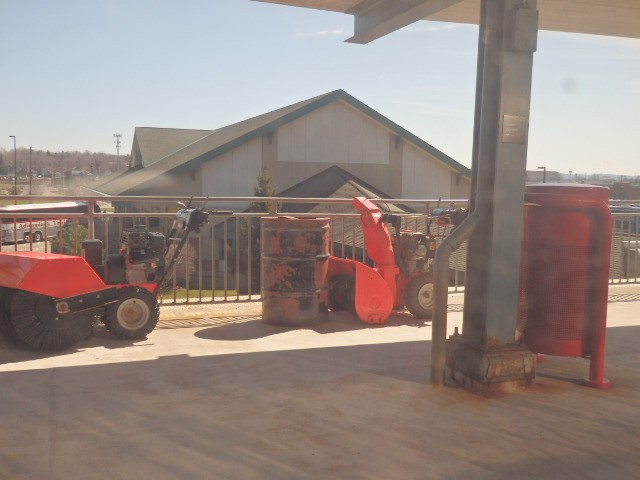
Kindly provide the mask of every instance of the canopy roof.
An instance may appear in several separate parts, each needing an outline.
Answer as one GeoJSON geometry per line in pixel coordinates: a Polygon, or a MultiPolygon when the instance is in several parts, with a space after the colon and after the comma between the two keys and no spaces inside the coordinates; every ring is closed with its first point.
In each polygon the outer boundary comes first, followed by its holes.
{"type": "MultiPolygon", "coordinates": [[[[354,15],[354,37],[346,41],[357,43],[366,43],[421,19],[447,22],[479,24],[480,0],[257,0],[257,1],[340,12],[354,15]]],[[[544,30],[640,38],[640,2],[636,0],[537,0],[537,7],[539,14],[539,29],[544,30]]]]}

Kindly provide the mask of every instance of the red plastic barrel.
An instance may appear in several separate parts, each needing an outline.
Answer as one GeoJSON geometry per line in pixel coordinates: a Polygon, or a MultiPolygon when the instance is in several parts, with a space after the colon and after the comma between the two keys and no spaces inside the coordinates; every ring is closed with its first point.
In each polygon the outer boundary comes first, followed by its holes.
{"type": "Polygon", "coordinates": [[[298,218],[284,217],[274,218],[268,217],[261,220],[262,304],[262,315],[265,322],[283,325],[300,326],[314,324],[327,320],[328,316],[326,301],[326,281],[329,252],[329,233],[330,227],[328,218],[298,218]]]}
{"type": "Polygon", "coordinates": [[[604,351],[606,328],[606,316],[612,225],[611,213],[608,207],[608,189],[590,185],[568,184],[529,185],[525,191],[525,218],[522,257],[518,328],[524,335],[524,342],[533,352],[560,356],[591,357],[591,372],[590,381],[603,387],[604,351]]]}

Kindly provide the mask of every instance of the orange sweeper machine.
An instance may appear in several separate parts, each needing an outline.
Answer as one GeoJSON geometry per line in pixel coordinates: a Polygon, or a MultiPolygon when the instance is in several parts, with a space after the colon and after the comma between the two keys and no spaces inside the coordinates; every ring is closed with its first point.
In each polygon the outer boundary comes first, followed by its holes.
{"type": "Polygon", "coordinates": [[[178,258],[190,232],[196,232],[207,222],[209,213],[180,203],[168,241],[161,234],[138,228],[122,230],[119,253],[108,255],[103,265],[103,249],[101,240],[89,240],[82,243],[83,256],[76,256],[30,251],[0,252],[0,331],[35,350],[44,351],[61,351],[90,336],[97,321],[102,321],[110,333],[120,339],[135,339],[144,337],[155,328],[159,316],[158,295],[172,274],[173,266],[178,258]]]}

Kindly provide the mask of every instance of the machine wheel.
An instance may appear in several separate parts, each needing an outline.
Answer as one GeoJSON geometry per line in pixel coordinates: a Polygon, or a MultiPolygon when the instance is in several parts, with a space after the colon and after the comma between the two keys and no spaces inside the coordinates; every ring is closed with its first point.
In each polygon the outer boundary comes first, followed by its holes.
{"type": "Polygon", "coordinates": [[[127,286],[118,290],[119,301],[106,307],[104,318],[104,324],[108,331],[116,337],[122,339],[134,339],[143,338],[154,329],[159,318],[159,306],[154,294],[143,288],[135,286],[127,286]]]}
{"type": "Polygon", "coordinates": [[[40,242],[43,240],[43,234],[40,232],[34,232],[33,235],[33,243],[40,242]]]}
{"type": "Polygon", "coordinates": [[[433,281],[431,276],[427,274],[422,274],[410,281],[405,290],[405,304],[407,309],[417,318],[430,318],[432,315],[434,296],[433,287],[433,281]]]}
{"type": "Polygon", "coordinates": [[[29,347],[41,351],[52,352],[64,350],[89,337],[92,333],[95,320],[95,314],[94,310],[60,315],[56,310],[51,297],[19,290],[6,290],[2,295],[3,332],[7,333],[29,347]]]}
{"type": "Polygon", "coordinates": [[[29,233],[24,233],[23,236],[23,240],[25,243],[29,243],[30,239],[30,237],[29,233]]]}
{"type": "Polygon", "coordinates": [[[329,286],[328,296],[329,298],[329,308],[334,311],[339,311],[343,310],[356,315],[355,302],[355,278],[349,275],[338,275],[331,278],[329,286]]]}

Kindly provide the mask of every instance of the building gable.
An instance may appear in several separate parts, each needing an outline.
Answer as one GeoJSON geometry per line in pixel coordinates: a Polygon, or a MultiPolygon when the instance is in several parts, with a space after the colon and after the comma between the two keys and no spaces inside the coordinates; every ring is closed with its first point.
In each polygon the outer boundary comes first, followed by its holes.
{"type": "MultiPolygon", "coordinates": [[[[457,174],[469,177],[470,170],[345,92],[338,90],[213,131],[198,130],[189,135],[178,129],[137,129],[132,156],[131,169],[115,181],[104,183],[92,188],[111,195],[137,195],[149,190],[159,177],[174,176],[199,169],[203,172],[202,190],[198,192],[189,191],[184,194],[218,194],[207,186],[211,183],[203,177],[205,171],[210,178],[217,162],[224,166],[239,157],[252,168],[240,169],[241,173],[253,183],[263,165],[269,168],[277,190],[283,190],[320,171],[328,164],[340,165],[369,183],[390,185],[384,189],[397,196],[402,193],[402,143],[409,142],[426,153],[437,163],[443,164],[457,174]],[[247,154],[240,153],[248,148],[253,153],[247,154]],[[255,148],[260,142],[263,148],[255,148]]],[[[251,195],[234,189],[235,195],[251,195]]]]}

